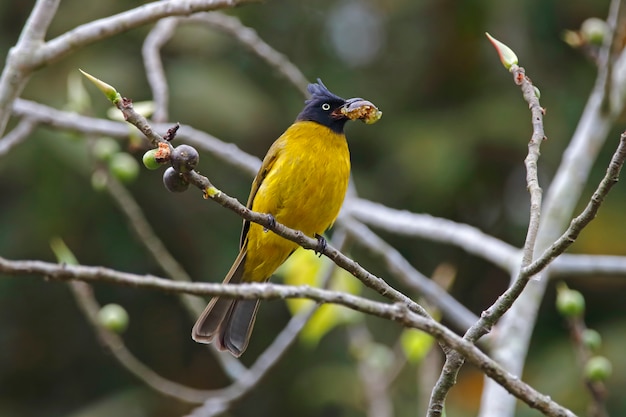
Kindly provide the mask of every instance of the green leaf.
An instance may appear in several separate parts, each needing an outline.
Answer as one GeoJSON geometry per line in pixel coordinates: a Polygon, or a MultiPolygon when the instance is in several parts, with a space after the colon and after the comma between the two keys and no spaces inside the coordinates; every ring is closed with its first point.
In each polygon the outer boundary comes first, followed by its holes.
{"type": "Polygon", "coordinates": [[[59,263],[70,265],[79,265],[77,259],[61,238],[57,237],[53,237],[50,242],[50,246],[59,263]]]}

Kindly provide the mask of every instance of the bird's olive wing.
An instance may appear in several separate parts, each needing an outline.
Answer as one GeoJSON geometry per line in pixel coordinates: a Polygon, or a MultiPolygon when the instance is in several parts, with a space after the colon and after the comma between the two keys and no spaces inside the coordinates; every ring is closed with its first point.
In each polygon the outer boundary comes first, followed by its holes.
{"type": "MultiPolygon", "coordinates": [[[[281,153],[284,146],[283,145],[282,137],[275,141],[268,151],[258,172],[253,182],[247,203],[247,208],[252,209],[254,199],[261,185],[281,153]]],[[[248,231],[250,226],[250,222],[244,219],[240,240],[240,248],[244,246],[248,231]]]]}

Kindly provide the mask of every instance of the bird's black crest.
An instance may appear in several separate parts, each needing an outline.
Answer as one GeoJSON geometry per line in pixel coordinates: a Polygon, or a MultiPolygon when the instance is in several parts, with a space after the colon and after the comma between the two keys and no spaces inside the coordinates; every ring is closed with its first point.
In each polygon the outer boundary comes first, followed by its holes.
{"type": "Polygon", "coordinates": [[[344,99],[332,93],[328,89],[318,77],[317,83],[312,83],[307,86],[307,90],[312,96],[304,103],[308,104],[310,102],[317,100],[345,101],[344,99]]]}
{"type": "Polygon", "coordinates": [[[344,125],[348,119],[344,117],[339,117],[332,112],[345,104],[346,100],[329,91],[319,78],[316,83],[312,83],[308,85],[307,90],[311,95],[309,99],[305,101],[305,107],[298,116],[296,120],[305,121],[313,121],[328,127],[332,130],[338,133],[342,133],[344,125]]]}

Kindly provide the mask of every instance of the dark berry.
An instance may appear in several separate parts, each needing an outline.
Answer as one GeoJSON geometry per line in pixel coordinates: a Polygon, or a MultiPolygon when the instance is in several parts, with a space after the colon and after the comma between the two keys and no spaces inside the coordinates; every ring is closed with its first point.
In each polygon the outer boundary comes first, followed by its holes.
{"type": "Polygon", "coordinates": [[[188,145],[182,144],[175,148],[172,153],[170,159],[171,159],[171,163],[174,169],[179,172],[189,172],[193,170],[197,165],[199,160],[199,155],[196,149],[188,145]]]}
{"type": "Polygon", "coordinates": [[[168,167],[165,171],[163,177],[163,182],[166,189],[171,192],[181,192],[185,191],[189,188],[189,184],[179,172],[176,172],[174,168],[168,167]]]}

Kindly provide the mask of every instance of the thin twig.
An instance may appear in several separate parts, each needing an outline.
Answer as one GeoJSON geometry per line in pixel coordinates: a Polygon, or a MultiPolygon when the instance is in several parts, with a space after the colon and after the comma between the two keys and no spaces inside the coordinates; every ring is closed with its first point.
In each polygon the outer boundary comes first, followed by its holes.
{"type": "MultiPolygon", "coordinates": [[[[583,334],[588,329],[582,316],[567,317],[567,322],[570,332],[570,337],[574,345],[579,365],[582,369],[587,364],[593,353],[583,339],[583,334]]],[[[589,417],[609,417],[606,403],[608,394],[607,389],[604,382],[591,380],[585,377],[585,384],[591,396],[592,402],[589,408],[589,417]]]]}
{"type": "MultiPolygon", "coordinates": [[[[113,177],[109,175],[106,182],[106,188],[110,195],[127,218],[130,226],[137,235],[138,239],[146,248],[154,260],[169,277],[178,281],[191,282],[192,280],[185,270],[171,254],[156,234],[150,224],[145,217],[144,213],[131,194],[120,182],[113,177]]],[[[186,295],[182,297],[183,304],[188,310],[192,317],[196,317],[201,313],[204,308],[204,301],[195,297],[186,295]]]]}
{"type": "Polygon", "coordinates": [[[99,323],[98,316],[100,306],[93,295],[93,291],[87,283],[76,281],[71,281],[69,286],[79,306],[96,332],[99,339],[107,347],[118,362],[131,373],[158,392],[181,401],[195,404],[200,403],[210,395],[210,391],[194,389],[164,378],[136,358],[126,347],[121,337],[105,328],[99,323]]]}
{"type": "Polygon", "coordinates": [[[12,149],[20,143],[24,141],[34,130],[37,126],[37,122],[26,115],[18,124],[16,127],[3,138],[0,139],[0,157],[4,156],[12,149]]]}
{"type": "MultiPolygon", "coordinates": [[[[418,381],[417,404],[424,408],[424,416],[428,413],[432,391],[430,387],[435,387],[439,380],[439,376],[445,362],[433,343],[433,348],[429,349],[420,362],[416,370],[418,375],[417,377],[418,381]]],[[[443,264],[433,272],[432,279],[440,285],[445,291],[449,290],[455,279],[457,270],[443,264]]],[[[426,303],[425,308],[432,313],[435,317],[439,316],[437,308],[426,303]]],[[[442,352],[445,354],[449,352],[449,347],[440,345],[442,352]]]]}
{"type": "Polygon", "coordinates": [[[217,12],[210,13],[199,13],[187,18],[191,21],[198,22],[206,24],[231,36],[272,67],[295,87],[306,97],[308,97],[307,87],[308,81],[302,73],[285,55],[281,54],[259,37],[256,31],[242,24],[240,20],[235,17],[230,16],[217,12]]]}
{"type": "Polygon", "coordinates": [[[171,39],[177,26],[178,19],[173,17],[159,20],[146,37],[142,47],[142,54],[148,82],[151,88],[153,100],[155,104],[155,109],[152,118],[155,122],[162,123],[168,121],[169,91],[161,56],[161,49],[164,44],[171,39]]]}
{"type": "Polygon", "coordinates": [[[525,74],[525,69],[514,64],[510,71],[513,75],[515,81],[521,88],[524,99],[528,103],[531,114],[532,135],[528,145],[528,154],[524,161],[527,173],[526,176],[527,186],[530,196],[530,217],[525,242],[523,246],[522,253],[521,267],[525,267],[532,262],[538,230],[540,225],[542,198],[542,190],[539,184],[537,169],[537,164],[540,154],[540,146],[545,138],[543,123],[543,118],[544,110],[541,106],[539,101],[538,92],[530,80],[525,74]]]}
{"type": "Polygon", "coordinates": [[[187,18],[174,17],[159,20],[145,39],[142,50],[143,59],[149,84],[151,88],[155,105],[155,109],[152,119],[156,122],[167,122],[168,115],[169,92],[160,52],[163,45],[170,40],[179,24],[184,23],[200,23],[227,34],[239,42],[273,68],[299,90],[304,96],[308,96],[307,87],[308,81],[299,69],[285,56],[277,51],[259,37],[255,30],[244,25],[235,17],[216,12],[209,13],[197,13],[187,18]]]}
{"type": "Polygon", "coordinates": [[[612,35],[604,37],[602,47],[599,52],[598,57],[598,78],[603,84],[603,95],[604,101],[602,107],[609,113],[622,111],[618,108],[614,108],[616,103],[611,103],[612,91],[615,85],[613,75],[614,65],[616,61],[616,50],[615,45],[617,44],[620,33],[618,26],[620,15],[622,0],[612,0],[610,6],[607,20],[608,32],[612,35]]]}

